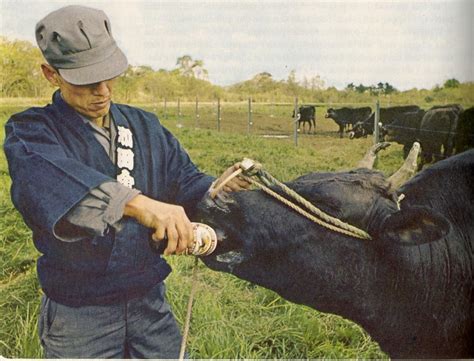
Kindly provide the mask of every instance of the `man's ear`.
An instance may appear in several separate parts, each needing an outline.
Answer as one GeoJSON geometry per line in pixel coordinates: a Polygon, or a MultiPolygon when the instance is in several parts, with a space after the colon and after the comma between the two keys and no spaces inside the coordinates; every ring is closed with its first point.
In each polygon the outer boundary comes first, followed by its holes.
{"type": "Polygon", "coordinates": [[[383,222],[379,230],[380,237],[384,243],[396,243],[402,246],[410,246],[419,245],[436,241],[442,238],[448,234],[450,230],[450,224],[444,216],[433,210],[423,207],[414,206],[394,213],[387,217],[383,222]]]}
{"type": "Polygon", "coordinates": [[[48,64],[44,63],[40,65],[44,76],[48,81],[48,82],[54,86],[60,87],[59,86],[59,81],[58,76],[59,76],[55,69],[51,66],[48,64]]]}

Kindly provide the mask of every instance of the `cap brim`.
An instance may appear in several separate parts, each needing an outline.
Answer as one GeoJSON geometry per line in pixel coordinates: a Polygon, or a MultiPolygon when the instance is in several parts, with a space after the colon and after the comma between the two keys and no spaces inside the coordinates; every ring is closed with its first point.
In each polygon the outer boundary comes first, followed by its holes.
{"type": "Polygon", "coordinates": [[[128,62],[126,57],[121,50],[117,47],[116,51],[108,58],[98,63],[79,68],[71,69],[58,69],[60,75],[69,83],[76,85],[84,85],[96,83],[114,78],[122,74],[128,68],[128,62]]]}

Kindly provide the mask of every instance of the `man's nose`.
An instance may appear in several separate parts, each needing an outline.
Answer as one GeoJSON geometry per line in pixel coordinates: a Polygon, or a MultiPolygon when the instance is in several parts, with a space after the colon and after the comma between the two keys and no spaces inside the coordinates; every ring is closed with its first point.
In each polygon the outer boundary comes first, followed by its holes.
{"type": "Polygon", "coordinates": [[[106,96],[110,95],[110,90],[107,81],[103,81],[94,84],[93,91],[94,95],[97,95],[106,96]]]}

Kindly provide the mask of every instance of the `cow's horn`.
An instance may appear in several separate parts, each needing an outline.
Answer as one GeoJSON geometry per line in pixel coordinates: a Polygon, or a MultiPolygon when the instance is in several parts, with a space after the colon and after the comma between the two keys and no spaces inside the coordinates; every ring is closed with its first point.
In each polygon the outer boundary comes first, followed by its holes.
{"type": "Polygon", "coordinates": [[[388,182],[390,183],[390,188],[395,191],[399,188],[406,182],[416,173],[417,165],[417,160],[419,153],[421,149],[420,143],[415,142],[412,147],[404,163],[393,175],[388,178],[388,182]]]}
{"type": "Polygon", "coordinates": [[[362,168],[373,169],[374,162],[375,162],[378,152],[390,146],[390,143],[386,142],[381,142],[373,145],[367,152],[361,161],[360,160],[356,168],[362,168]]]}

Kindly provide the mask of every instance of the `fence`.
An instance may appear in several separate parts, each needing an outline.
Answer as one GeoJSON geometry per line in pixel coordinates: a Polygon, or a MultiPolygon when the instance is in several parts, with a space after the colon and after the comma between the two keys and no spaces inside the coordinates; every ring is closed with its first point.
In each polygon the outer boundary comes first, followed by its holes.
{"type": "Polygon", "coordinates": [[[177,127],[190,127],[208,129],[214,129],[218,131],[274,136],[282,136],[292,137],[294,132],[294,126],[295,120],[293,116],[294,105],[290,103],[255,103],[250,97],[246,101],[227,103],[217,99],[211,102],[201,102],[198,98],[193,102],[182,102],[179,98],[172,101],[165,99],[154,104],[153,109],[161,119],[176,121],[177,127]]]}
{"type": "MultiPolygon", "coordinates": [[[[291,103],[278,103],[274,102],[262,103],[255,103],[250,97],[246,101],[227,103],[217,99],[211,102],[201,102],[197,96],[194,102],[182,102],[179,98],[173,101],[164,99],[154,105],[154,110],[160,118],[176,122],[177,128],[186,127],[206,129],[214,129],[218,131],[257,135],[270,138],[282,138],[293,142],[295,146],[299,145],[299,138],[313,136],[298,130],[298,123],[293,115],[298,113],[299,106],[306,104],[297,98],[291,103]]],[[[338,138],[338,125],[331,119],[324,118],[327,109],[333,105],[316,104],[316,124],[315,135],[320,136],[338,138]]],[[[372,107],[374,111],[374,122],[373,143],[382,140],[381,128],[383,121],[380,117],[380,104],[377,100],[372,107]]],[[[443,133],[456,136],[456,132],[448,132],[436,130],[423,130],[424,132],[443,133]]],[[[399,127],[415,133],[420,129],[406,127],[399,127]]],[[[439,157],[443,157],[443,154],[435,154],[439,157]]],[[[334,142],[340,141],[334,138],[334,142]]]]}

